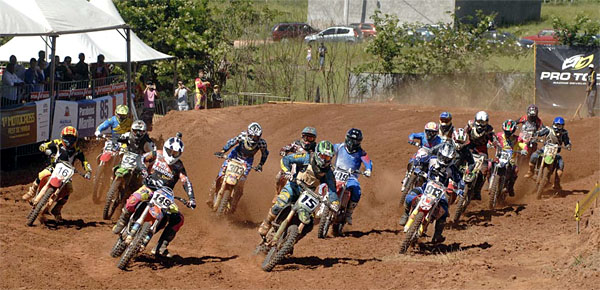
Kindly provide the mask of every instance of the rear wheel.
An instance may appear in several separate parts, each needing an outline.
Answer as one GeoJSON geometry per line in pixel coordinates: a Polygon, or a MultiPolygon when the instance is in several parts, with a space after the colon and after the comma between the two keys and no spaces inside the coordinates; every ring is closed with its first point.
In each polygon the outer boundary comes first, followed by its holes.
{"type": "Polygon", "coordinates": [[[144,239],[149,233],[151,227],[151,223],[146,222],[142,226],[140,230],[136,234],[136,235],[131,243],[127,248],[118,263],[117,267],[122,270],[125,270],[130,261],[135,257],[140,250],[142,246],[144,239]]]}
{"type": "Polygon", "coordinates": [[[409,192],[414,188],[417,178],[417,176],[413,173],[407,180],[406,186],[404,186],[404,190],[401,192],[400,201],[400,208],[403,208],[403,206],[405,203],[406,197],[409,192]]]}
{"type": "Polygon", "coordinates": [[[411,225],[405,236],[405,238],[401,245],[400,249],[400,253],[403,254],[418,240],[418,234],[419,228],[422,222],[424,214],[423,212],[418,212],[414,219],[414,221],[411,225]]]}
{"type": "Polygon", "coordinates": [[[269,272],[289,253],[292,251],[299,233],[297,225],[290,225],[287,230],[287,233],[285,237],[284,236],[285,240],[279,250],[277,250],[277,247],[272,247],[266,257],[261,266],[264,271],[269,272]]]}
{"type": "Polygon", "coordinates": [[[101,203],[101,192],[104,186],[106,173],[104,172],[106,169],[106,164],[102,162],[101,162],[96,171],[93,182],[93,189],[92,196],[95,203],[97,204],[101,203]]]}
{"type": "Polygon", "coordinates": [[[542,164],[541,169],[541,176],[537,181],[536,199],[541,199],[543,191],[549,179],[549,171],[550,173],[549,167],[542,164]]]}
{"type": "Polygon", "coordinates": [[[121,196],[120,191],[121,185],[124,179],[120,177],[115,177],[107,194],[106,199],[105,205],[103,211],[103,220],[110,220],[115,210],[118,206],[121,201],[121,196]]]}
{"type": "Polygon", "coordinates": [[[461,197],[460,195],[457,203],[457,207],[453,218],[453,222],[456,226],[460,220],[461,215],[465,212],[470,202],[470,199],[468,195],[469,193],[469,184],[466,184],[464,189],[464,193],[461,197]]]}
{"type": "Polygon", "coordinates": [[[46,208],[48,201],[50,198],[54,193],[56,189],[51,187],[48,187],[45,193],[32,210],[27,217],[27,220],[26,225],[28,226],[32,226],[35,221],[40,213],[46,208]]]}

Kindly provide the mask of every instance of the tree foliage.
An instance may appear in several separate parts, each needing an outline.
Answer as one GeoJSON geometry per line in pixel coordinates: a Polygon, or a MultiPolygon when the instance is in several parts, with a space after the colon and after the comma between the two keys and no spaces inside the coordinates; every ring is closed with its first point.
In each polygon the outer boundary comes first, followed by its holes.
{"type": "Polygon", "coordinates": [[[569,23],[565,20],[559,17],[554,17],[552,20],[553,27],[556,31],[556,36],[561,44],[572,46],[600,46],[600,20],[593,21],[585,15],[578,14],[573,23],[569,23]]]}

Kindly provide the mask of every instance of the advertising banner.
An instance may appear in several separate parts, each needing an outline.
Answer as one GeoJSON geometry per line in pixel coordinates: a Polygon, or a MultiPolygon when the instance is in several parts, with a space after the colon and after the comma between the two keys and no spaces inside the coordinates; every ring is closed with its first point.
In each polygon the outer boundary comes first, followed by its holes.
{"type": "Polygon", "coordinates": [[[60,137],[61,130],[65,127],[70,126],[77,128],[78,116],[78,102],[62,101],[55,101],[54,115],[52,131],[52,139],[56,139],[60,137]]]}
{"type": "Polygon", "coordinates": [[[536,46],[535,74],[536,78],[535,84],[536,88],[536,103],[543,107],[553,107],[569,109],[574,109],[585,100],[586,93],[586,81],[589,70],[589,65],[593,64],[597,69],[600,64],[600,49],[596,48],[557,46],[536,46]]]}
{"type": "Polygon", "coordinates": [[[14,147],[27,144],[35,143],[37,138],[36,109],[35,103],[28,103],[28,104],[6,109],[2,109],[1,120],[2,124],[0,136],[1,149],[14,147]]]}
{"type": "Polygon", "coordinates": [[[78,125],[77,129],[80,137],[86,137],[93,136],[96,128],[96,102],[92,100],[84,100],[78,102],[78,125]]]}
{"type": "MultiPolygon", "coordinates": [[[[114,100],[112,96],[105,96],[107,97],[98,98],[93,100],[96,104],[96,127],[106,120],[113,116],[114,110],[114,100]]],[[[108,129],[102,132],[102,133],[106,134],[110,134],[112,130],[108,129]]]]}
{"type": "Polygon", "coordinates": [[[46,99],[44,100],[35,102],[36,106],[37,118],[36,123],[37,121],[37,136],[36,141],[39,142],[48,140],[50,137],[50,109],[51,99],[46,99]]]}

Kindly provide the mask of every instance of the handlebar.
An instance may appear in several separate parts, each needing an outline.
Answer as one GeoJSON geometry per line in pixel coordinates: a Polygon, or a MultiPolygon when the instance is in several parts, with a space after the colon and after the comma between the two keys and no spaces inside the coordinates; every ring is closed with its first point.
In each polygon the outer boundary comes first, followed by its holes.
{"type": "Polygon", "coordinates": [[[316,193],[305,184],[304,181],[295,178],[291,181],[297,184],[314,198],[318,199],[319,200],[326,205],[330,209],[336,212],[339,210],[332,207],[330,202],[327,200],[322,196],[316,193]]]}
{"type": "MultiPolygon", "coordinates": [[[[217,158],[221,159],[234,160],[239,160],[241,162],[245,163],[244,161],[238,158],[230,158],[224,155],[217,154],[220,152],[218,152],[214,154],[217,158]]],[[[257,166],[251,166],[250,169],[257,171],[259,171],[257,166]]]]}

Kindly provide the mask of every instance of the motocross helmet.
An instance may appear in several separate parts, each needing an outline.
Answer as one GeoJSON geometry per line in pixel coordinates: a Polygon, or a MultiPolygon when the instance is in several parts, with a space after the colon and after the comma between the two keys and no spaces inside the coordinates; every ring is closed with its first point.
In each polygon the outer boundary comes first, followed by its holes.
{"type": "Polygon", "coordinates": [[[425,125],[424,129],[427,140],[431,140],[437,136],[438,134],[438,127],[437,123],[433,122],[429,122],[425,125]]]}
{"type": "Polygon", "coordinates": [[[302,141],[302,148],[307,151],[315,151],[317,133],[316,129],[312,127],[305,127],[302,131],[301,135],[302,141]]]}
{"type": "Polygon", "coordinates": [[[465,128],[459,128],[458,130],[454,130],[453,133],[453,138],[456,148],[456,149],[460,150],[467,142],[467,134],[464,129],[465,128]]]}
{"type": "Polygon", "coordinates": [[[255,149],[261,136],[262,136],[262,128],[259,123],[255,122],[253,122],[248,126],[247,133],[247,137],[244,141],[244,146],[247,150],[251,150],[255,149]]]}
{"type": "Polygon", "coordinates": [[[124,105],[119,105],[116,107],[115,114],[116,114],[119,121],[119,122],[123,122],[127,118],[129,111],[129,110],[128,106],[124,105]]]}
{"type": "Polygon", "coordinates": [[[444,142],[439,149],[437,153],[437,162],[442,166],[448,166],[452,161],[455,157],[456,153],[456,149],[455,148],[452,144],[451,142],[444,142]]]}
{"type": "Polygon", "coordinates": [[[78,135],[78,134],[77,130],[72,126],[66,126],[61,132],[61,140],[64,147],[70,152],[72,148],[73,150],[77,141],[78,135]]]}
{"type": "Polygon", "coordinates": [[[315,152],[313,155],[315,165],[321,169],[323,169],[330,166],[332,160],[335,154],[334,152],[334,148],[332,143],[328,141],[320,141],[317,145],[315,152]]]}
{"type": "Polygon", "coordinates": [[[452,115],[448,112],[442,112],[440,115],[440,121],[439,123],[440,129],[442,132],[446,132],[451,128],[452,124],[452,115]]]}
{"type": "Polygon", "coordinates": [[[133,139],[133,140],[138,141],[146,134],[147,130],[145,122],[141,120],[137,120],[135,121],[134,121],[131,127],[130,134],[133,139]]]}
{"type": "Polygon", "coordinates": [[[558,116],[553,120],[553,124],[552,126],[555,131],[561,131],[564,129],[565,121],[563,117],[558,116]]]}
{"type": "Polygon", "coordinates": [[[527,119],[530,121],[535,121],[538,115],[538,108],[536,105],[532,104],[528,106],[527,111],[527,119]]]}
{"type": "Polygon", "coordinates": [[[361,147],[361,143],[363,139],[363,136],[361,130],[354,128],[352,128],[347,132],[345,140],[346,149],[349,153],[353,153],[358,151],[361,147]]]}
{"type": "Polygon", "coordinates": [[[484,111],[479,111],[475,116],[475,128],[478,133],[482,133],[487,125],[488,125],[489,119],[489,118],[488,114],[484,111]]]}
{"type": "Polygon", "coordinates": [[[178,161],[182,154],[184,149],[184,144],[180,137],[171,137],[164,143],[163,148],[163,156],[168,165],[172,165],[176,163],[178,161]]]}
{"type": "Polygon", "coordinates": [[[508,138],[509,137],[516,131],[517,124],[514,120],[508,119],[502,124],[502,128],[506,137],[508,138]]]}

